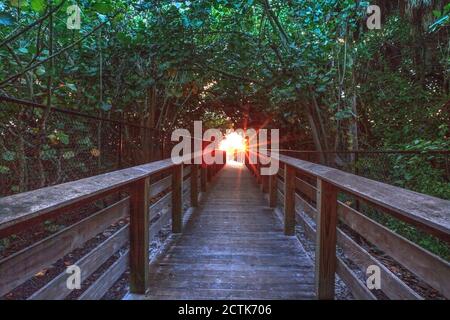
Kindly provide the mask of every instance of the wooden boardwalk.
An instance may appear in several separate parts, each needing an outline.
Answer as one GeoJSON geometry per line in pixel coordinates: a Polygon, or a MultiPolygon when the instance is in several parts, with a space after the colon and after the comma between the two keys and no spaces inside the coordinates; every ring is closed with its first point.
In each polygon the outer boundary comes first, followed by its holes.
{"type": "MultiPolygon", "coordinates": [[[[88,284],[80,299],[101,299],[128,268],[130,293],[124,299],[334,299],[336,294],[335,280],[338,275],[355,299],[378,299],[368,288],[361,272],[373,264],[380,268],[384,294],[391,299],[450,298],[450,263],[404,238],[369,217],[363,210],[359,211],[339,200],[338,194],[342,193],[363,202],[372,209],[390,216],[450,244],[450,201],[444,200],[392,186],[331,168],[286,156],[279,155],[280,171],[275,175],[261,179],[261,165],[249,166],[251,173],[244,167],[213,165],[201,167],[192,165],[182,167],[169,159],[162,160],[58,185],[0,198],[0,240],[26,233],[34,227],[42,228],[42,222],[93,207],[94,202],[105,198],[105,207],[15,252],[0,259],[0,298],[24,299],[14,295],[16,289],[22,289],[37,274],[44,270],[51,270],[59,260],[95,239],[95,247],[73,262],[83,270],[83,279],[100,276],[88,284]],[[172,217],[172,230],[182,233],[173,234],[157,260],[149,260],[150,243],[172,217]],[[414,286],[387,268],[377,252],[381,252],[409,271],[417,282],[414,286]],[[316,266],[310,260],[296,238],[284,235],[293,233],[295,227],[299,228],[304,236],[315,243],[316,266]],[[283,224],[268,206],[256,180],[262,181],[274,206],[276,196],[282,201],[283,224]],[[201,196],[200,207],[193,209],[183,202],[183,193],[194,203],[198,201],[200,188],[210,190],[201,196]],[[354,236],[366,239],[374,249],[369,251],[354,236]],[[111,196],[119,193],[128,195],[113,203],[111,196]],[[107,238],[98,242],[99,233],[107,238]],[[113,225],[121,228],[111,233],[113,225]],[[421,290],[427,286],[437,291],[425,290],[421,290]],[[107,263],[113,257],[114,264],[107,263]]],[[[62,271],[48,282],[26,298],[55,300],[66,299],[73,292],[66,287],[67,273],[62,271]]]]}
{"type": "Polygon", "coordinates": [[[227,165],[217,176],[199,207],[190,218],[182,234],[176,237],[162,257],[151,266],[149,289],[146,299],[314,299],[314,265],[296,238],[284,235],[281,223],[267,203],[255,180],[245,166],[227,165]]]}

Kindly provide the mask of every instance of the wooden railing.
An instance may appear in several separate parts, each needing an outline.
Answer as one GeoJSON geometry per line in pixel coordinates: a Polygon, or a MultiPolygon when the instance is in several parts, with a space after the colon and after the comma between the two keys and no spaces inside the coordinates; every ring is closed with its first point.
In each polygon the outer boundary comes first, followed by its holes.
{"type": "MultiPolygon", "coordinates": [[[[116,257],[113,263],[80,295],[79,299],[100,299],[129,267],[130,271],[130,293],[144,294],[148,285],[149,269],[149,244],[162,228],[172,220],[172,231],[179,234],[182,230],[183,215],[187,206],[197,207],[200,190],[205,191],[207,182],[223,166],[217,165],[191,165],[187,166],[175,165],[168,159],[59,185],[7,197],[0,198],[0,241],[51,219],[81,209],[86,205],[113,196],[117,199],[97,212],[0,260],[0,298],[27,281],[42,270],[49,268],[57,261],[76,249],[80,248],[110,227],[123,223],[108,237],[73,264],[81,269],[82,280],[87,279],[112,257],[116,257]]],[[[27,298],[32,299],[65,299],[71,292],[65,283],[69,275],[63,271],[27,298]]]]}
{"type": "Polygon", "coordinates": [[[438,291],[444,298],[450,298],[450,263],[394,232],[343,202],[338,197],[350,196],[367,206],[392,216],[442,240],[448,244],[450,240],[450,201],[440,199],[399,188],[334,169],[285,156],[280,156],[280,169],[277,175],[270,176],[261,176],[261,165],[247,165],[268,194],[270,206],[281,208],[280,212],[284,221],[284,230],[287,235],[294,235],[296,225],[300,226],[308,238],[315,242],[316,284],[316,293],[318,299],[333,299],[335,295],[335,273],[339,276],[357,299],[376,299],[374,292],[369,290],[364,279],[355,273],[355,265],[365,277],[368,266],[376,266],[380,268],[381,276],[381,290],[389,299],[422,299],[423,297],[410,287],[396,274],[380,261],[379,256],[373,254],[356,241],[357,236],[363,238],[374,248],[380,250],[419,279],[438,291]]]}
{"type": "MultiPolygon", "coordinates": [[[[207,183],[222,166],[174,165],[169,159],[0,199],[0,240],[24,231],[45,221],[78,210],[89,204],[115,195],[114,202],[106,201],[104,208],[0,260],[0,298],[76,249],[80,248],[110,227],[116,225],[114,232],[75,262],[82,272],[82,279],[87,279],[114,256],[114,262],[80,295],[78,299],[96,299],[102,297],[129,266],[131,292],[141,294],[146,291],[149,269],[149,243],[171,219],[173,233],[182,232],[183,214],[189,206],[197,206],[200,189],[205,192],[207,183]]],[[[438,291],[443,297],[450,298],[450,267],[449,263],[392,231],[340,200],[338,196],[347,195],[389,214],[443,240],[448,243],[450,238],[450,202],[377,182],[330,168],[287,157],[280,156],[282,166],[276,176],[260,176],[260,165],[249,166],[268,195],[270,206],[282,208],[286,235],[294,235],[296,226],[302,227],[307,237],[316,242],[316,290],[318,299],[333,299],[334,293],[335,273],[343,280],[357,299],[376,299],[375,295],[355,271],[355,265],[364,273],[368,266],[379,266],[381,273],[381,291],[391,299],[422,299],[420,295],[391,270],[375,255],[355,239],[355,234],[364,239],[374,248],[379,249],[419,279],[438,291]]],[[[28,299],[65,299],[72,291],[65,286],[68,274],[62,272],[31,295],[28,299]]]]}

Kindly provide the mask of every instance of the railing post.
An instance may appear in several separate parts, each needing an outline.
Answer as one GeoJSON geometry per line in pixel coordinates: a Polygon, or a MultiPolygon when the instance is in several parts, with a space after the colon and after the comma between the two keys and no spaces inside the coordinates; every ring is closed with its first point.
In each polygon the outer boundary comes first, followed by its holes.
{"type": "Polygon", "coordinates": [[[149,207],[150,185],[149,177],[138,181],[133,184],[130,189],[130,292],[136,294],[145,294],[147,289],[149,273],[149,207]]]}
{"type": "Polygon", "coordinates": [[[226,151],[223,151],[223,163],[221,167],[222,170],[226,165],[227,163],[227,155],[226,151]]]}
{"type": "Polygon", "coordinates": [[[212,170],[212,165],[207,165],[206,167],[207,177],[207,181],[209,184],[212,180],[213,175],[212,170]]]}
{"type": "MultiPolygon", "coordinates": [[[[209,172],[208,178],[208,182],[211,182],[213,177],[215,176],[215,173],[216,165],[215,161],[213,161],[215,162],[208,166],[209,172]]],[[[211,153],[212,158],[215,159],[215,151],[214,149],[211,153]]]]}
{"type": "Polygon", "coordinates": [[[337,217],[337,188],[329,183],[317,178],[317,215],[316,222],[317,230],[316,234],[315,273],[316,295],[318,299],[325,300],[333,300],[335,296],[335,285],[336,259],[336,239],[337,217]]]}
{"type": "MultiPolygon", "coordinates": [[[[267,175],[262,175],[261,173],[262,185],[262,189],[263,193],[268,193],[269,191],[269,176],[267,175]]],[[[267,167],[266,165],[264,166],[260,166],[263,167],[267,167]]]]}
{"type": "Polygon", "coordinates": [[[172,233],[181,233],[182,229],[182,223],[183,201],[183,164],[173,166],[172,179],[172,233]]]}
{"type": "MultiPolygon", "coordinates": [[[[359,170],[358,166],[359,158],[359,152],[357,151],[355,151],[354,156],[354,161],[353,166],[354,164],[354,173],[355,175],[359,175],[359,170]]],[[[360,211],[360,202],[358,198],[356,198],[355,203],[355,209],[358,211],[360,211]]]]}
{"type": "Polygon", "coordinates": [[[284,193],[284,230],[285,234],[291,236],[295,234],[295,182],[296,172],[295,168],[291,166],[286,164],[284,172],[284,180],[285,184],[284,193]]]}
{"type": "Polygon", "coordinates": [[[201,190],[202,192],[206,192],[207,190],[207,167],[206,165],[202,165],[201,168],[201,190]]]}
{"type": "Polygon", "coordinates": [[[258,185],[259,184],[261,184],[262,180],[261,182],[260,168],[260,164],[255,164],[255,173],[258,185]]]}
{"type": "Polygon", "coordinates": [[[191,206],[193,207],[197,207],[198,205],[198,165],[194,164],[191,167],[191,206]]]}
{"type": "Polygon", "coordinates": [[[124,116],[123,118],[123,113],[122,111],[121,118],[121,122],[119,122],[119,134],[118,153],[119,158],[118,163],[119,161],[118,165],[119,169],[122,169],[123,165],[123,127],[124,116]]]}
{"type": "Polygon", "coordinates": [[[277,174],[269,176],[269,205],[271,208],[275,208],[277,205],[277,174]]]}

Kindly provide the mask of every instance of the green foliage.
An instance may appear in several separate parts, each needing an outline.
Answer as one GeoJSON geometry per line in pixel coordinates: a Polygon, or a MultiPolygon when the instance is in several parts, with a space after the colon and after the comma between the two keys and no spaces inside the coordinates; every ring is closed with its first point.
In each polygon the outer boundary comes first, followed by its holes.
{"type": "Polygon", "coordinates": [[[429,28],[430,31],[433,32],[437,31],[439,29],[450,25],[450,3],[446,5],[442,11],[438,10],[434,10],[433,13],[434,17],[438,18],[437,19],[429,28]]]}
{"type": "Polygon", "coordinates": [[[226,115],[220,112],[206,112],[202,117],[202,122],[205,127],[205,128],[209,128],[226,129],[230,127],[230,121],[226,116],[226,115]]]}
{"type": "Polygon", "coordinates": [[[31,0],[31,7],[34,11],[39,12],[43,12],[45,10],[47,3],[47,1],[43,0],[31,0]]]}
{"type": "Polygon", "coordinates": [[[5,151],[2,155],[3,160],[7,161],[11,162],[9,161],[14,161],[16,157],[16,153],[11,151],[5,151]]]}
{"type": "Polygon", "coordinates": [[[11,171],[10,170],[8,167],[4,166],[0,166],[0,174],[7,174],[11,171]]]}
{"type": "Polygon", "coordinates": [[[0,26],[9,26],[13,24],[14,23],[14,19],[9,13],[5,12],[0,12],[0,26]]]}

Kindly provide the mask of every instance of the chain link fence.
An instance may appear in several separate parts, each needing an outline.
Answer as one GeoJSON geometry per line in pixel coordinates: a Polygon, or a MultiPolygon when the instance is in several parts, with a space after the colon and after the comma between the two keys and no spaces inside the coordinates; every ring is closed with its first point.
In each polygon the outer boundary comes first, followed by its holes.
{"type": "Polygon", "coordinates": [[[6,99],[1,99],[0,108],[0,197],[75,180],[104,173],[161,159],[166,156],[162,146],[167,143],[162,133],[151,129],[125,122],[98,116],[85,115],[77,112],[53,108],[49,110],[44,106],[25,101],[21,102],[6,99]]]}

